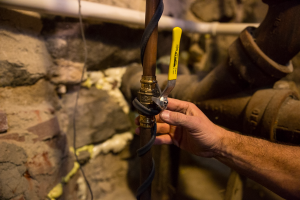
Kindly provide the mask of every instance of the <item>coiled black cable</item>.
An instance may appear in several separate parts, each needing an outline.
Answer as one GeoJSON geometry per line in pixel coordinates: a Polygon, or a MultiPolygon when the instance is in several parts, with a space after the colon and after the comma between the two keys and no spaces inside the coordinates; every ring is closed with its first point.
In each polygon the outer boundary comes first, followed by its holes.
{"type": "MultiPolygon", "coordinates": [[[[156,10],[156,11],[151,19],[144,32],[141,41],[141,62],[143,66],[143,60],[146,47],[149,39],[153,31],[158,24],[159,21],[162,15],[164,9],[163,0],[160,0],[160,1],[156,10]]],[[[154,116],[160,113],[161,111],[162,110],[157,107],[156,109],[151,108],[148,108],[139,102],[137,98],[136,97],[133,101],[133,106],[143,115],[150,116],[154,116]]],[[[153,157],[152,160],[152,169],[149,176],[148,177],[137,190],[136,197],[139,200],[141,195],[151,184],[153,180],[155,173],[155,163],[153,157]]],[[[151,148],[155,140],[156,136],[156,131],[157,127],[156,125],[156,121],[155,121],[151,131],[151,138],[149,142],[144,146],[139,149],[138,149],[137,153],[139,157],[140,157],[147,153],[151,148]]],[[[156,84],[157,89],[158,87],[159,92],[161,92],[159,89],[158,84],[156,84]]]]}

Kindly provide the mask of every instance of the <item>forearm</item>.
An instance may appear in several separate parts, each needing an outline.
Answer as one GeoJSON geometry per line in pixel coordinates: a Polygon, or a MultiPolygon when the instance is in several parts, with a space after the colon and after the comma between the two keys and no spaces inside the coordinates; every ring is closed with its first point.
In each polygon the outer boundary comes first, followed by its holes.
{"type": "Polygon", "coordinates": [[[234,169],[240,173],[256,181],[282,196],[289,199],[300,199],[300,147],[290,146],[278,144],[263,140],[238,134],[224,130],[225,137],[222,140],[221,148],[217,150],[215,158],[234,169]]]}

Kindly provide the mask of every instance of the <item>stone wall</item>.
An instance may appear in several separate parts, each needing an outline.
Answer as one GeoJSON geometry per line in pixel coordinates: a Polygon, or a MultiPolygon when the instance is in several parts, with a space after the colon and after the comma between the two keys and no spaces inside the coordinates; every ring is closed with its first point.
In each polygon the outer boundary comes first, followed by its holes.
{"type": "Polygon", "coordinates": [[[133,139],[133,135],[130,131],[131,125],[128,114],[129,108],[119,89],[122,75],[126,69],[122,67],[105,70],[110,67],[122,66],[137,61],[139,56],[138,41],[133,39],[136,34],[142,35],[142,30],[134,30],[120,26],[127,34],[119,34],[118,25],[108,24],[101,24],[95,25],[84,22],[89,54],[87,63],[88,69],[84,76],[84,83],[80,82],[84,58],[83,49],[78,20],[52,16],[42,16],[37,13],[27,12],[0,8],[0,125],[0,199],[8,200],[69,199],[86,199],[89,194],[82,176],[78,171],[78,164],[74,159],[73,136],[73,120],[76,95],[81,85],[76,116],[76,152],[89,180],[96,199],[106,198],[110,195],[118,195],[122,191],[127,192],[128,198],[134,199],[133,195],[128,188],[126,181],[129,163],[126,159],[131,156],[128,143],[133,139]],[[128,150],[120,154],[124,147],[128,150]]]}

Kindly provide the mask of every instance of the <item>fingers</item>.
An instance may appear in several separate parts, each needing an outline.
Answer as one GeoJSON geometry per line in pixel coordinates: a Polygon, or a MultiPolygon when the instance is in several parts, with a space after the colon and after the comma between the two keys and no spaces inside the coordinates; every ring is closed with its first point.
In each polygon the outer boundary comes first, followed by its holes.
{"type": "Polygon", "coordinates": [[[157,126],[157,133],[166,134],[164,133],[169,133],[170,131],[170,125],[169,125],[165,123],[158,123],[157,126]]]}
{"type": "MultiPolygon", "coordinates": [[[[156,118],[156,122],[159,123],[166,123],[162,120],[161,120],[159,115],[156,115],[155,118],[156,118]]],[[[140,116],[139,116],[135,118],[135,123],[138,127],[140,125],[139,118],[140,120],[140,116]]]]}
{"type": "Polygon", "coordinates": [[[158,136],[157,136],[155,140],[154,145],[170,144],[174,144],[173,143],[171,136],[167,134],[164,135],[158,136]]]}
{"type": "Polygon", "coordinates": [[[166,123],[160,118],[159,114],[155,116],[157,124],[158,123],[166,123]]]}
{"type": "MultiPolygon", "coordinates": [[[[187,114],[187,112],[192,112],[192,114],[195,110],[199,110],[200,111],[195,105],[189,102],[179,100],[171,98],[168,98],[168,104],[167,109],[171,111],[178,112],[185,114],[187,114]]],[[[156,121],[159,123],[164,123],[165,121],[161,119],[160,115],[156,115],[156,121]]],[[[138,125],[139,125],[139,115],[135,120],[135,124],[138,125]]]]}
{"type": "Polygon", "coordinates": [[[168,110],[166,110],[161,113],[160,114],[160,118],[165,122],[171,125],[176,126],[184,126],[190,128],[192,128],[194,119],[193,117],[180,113],[176,112],[172,112],[168,110]]]}
{"type": "MultiPolygon", "coordinates": [[[[171,144],[173,144],[173,142],[171,136],[168,134],[163,135],[157,136],[154,142],[154,145],[171,144]]],[[[140,130],[139,126],[136,130],[136,134],[138,134],[139,136],[140,130]]]]}
{"type": "Polygon", "coordinates": [[[171,98],[168,98],[168,104],[167,109],[172,111],[179,112],[185,114],[186,114],[187,111],[191,105],[193,105],[192,103],[188,102],[175,99],[171,98]]]}
{"type": "MultiPolygon", "coordinates": [[[[170,132],[170,126],[168,124],[164,123],[158,123],[157,126],[157,133],[165,134],[170,132]]],[[[140,129],[141,131],[140,127],[138,127],[135,129],[135,132],[138,136],[140,133],[140,129]]]]}

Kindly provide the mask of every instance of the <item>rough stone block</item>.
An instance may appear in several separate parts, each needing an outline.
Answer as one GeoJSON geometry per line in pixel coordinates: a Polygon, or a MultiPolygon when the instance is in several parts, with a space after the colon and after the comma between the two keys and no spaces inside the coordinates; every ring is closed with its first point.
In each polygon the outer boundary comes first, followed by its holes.
{"type": "MultiPolygon", "coordinates": [[[[130,121],[128,117],[123,111],[121,107],[116,103],[113,100],[106,91],[96,89],[94,86],[90,89],[81,89],[80,91],[76,115],[76,146],[79,147],[90,144],[97,143],[101,142],[107,139],[117,132],[123,132],[130,129],[131,125],[130,121]]],[[[62,103],[65,108],[58,113],[58,117],[61,124],[60,124],[64,131],[66,131],[68,136],[69,141],[73,141],[73,119],[75,99],[76,93],[70,93],[63,96],[62,103]]]]}
{"type": "Polygon", "coordinates": [[[14,86],[31,85],[35,83],[40,79],[46,76],[47,71],[53,63],[43,40],[39,35],[42,28],[42,24],[39,13],[18,12],[11,10],[0,8],[0,83],[0,87],[9,86],[14,86]]]}
{"type": "MultiPolygon", "coordinates": [[[[56,65],[49,70],[49,77],[52,83],[57,84],[78,84],[81,82],[81,78],[84,65],[84,63],[73,62],[69,60],[61,59],[56,59],[55,61],[56,65]]],[[[85,81],[85,76],[84,79],[85,81]]]]}
{"type": "MultiPolygon", "coordinates": [[[[102,24],[90,24],[85,27],[85,33],[88,53],[87,64],[89,70],[105,69],[109,67],[123,66],[130,63],[140,61],[140,51],[139,47],[140,43],[140,39],[143,33],[142,29],[133,29],[120,25],[104,23],[102,24]]],[[[84,59],[83,42],[80,33],[80,28],[79,23],[62,19],[54,21],[46,19],[42,33],[46,41],[49,52],[54,59],[62,59],[71,61],[77,63],[83,63],[84,59]]]]}
{"type": "Polygon", "coordinates": [[[86,0],[92,2],[100,3],[113,6],[119,7],[132,9],[134,10],[145,11],[145,5],[146,7],[145,1],[127,0],[126,1],[122,0],[86,0]]]}
{"type": "Polygon", "coordinates": [[[197,21],[196,19],[190,10],[191,4],[196,0],[184,0],[186,1],[178,0],[164,0],[164,10],[163,15],[169,16],[172,17],[179,19],[181,19],[193,21],[197,21]]]}
{"type": "Polygon", "coordinates": [[[12,10],[0,7],[0,15],[1,27],[10,28],[8,29],[13,30],[13,32],[30,34],[35,36],[39,35],[41,31],[43,26],[40,14],[35,12],[26,11],[20,10],[15,10],[17,9],[12,10]]]}
{"type": "Polygon", "coordinates": [[[45,141],[53,138],[58,136],[60,133],[60,129],[59,124],[56,117],[42,123],[40,123],[34,126],[27,129],[30,132],[38,136],[38,137],[33,140],[34,142],[39,141],[45,141]]]}
{"type": "MultiPolygon", "coordinates": [[[[27,131],[27,129],[32,132],[31,137],[27,138],[26,142],[30,141],[34,142],[39,141],[44,141],[49,143],[49,146],[53,145],[53,141],[60,139],[57,136],[60,131],[57,120],[54,115],[55,109],[59,108],[58,100],[53,87],[49,82],[42,80],[31,86],[26,86],[13,88],[11,87],[0,88],[0,107],[3,108],[9,123],[9,128],[6,134],[0,134],[0,139],[20,142],[24,142],[27,131]]],[[[61,138],[64,140],[58,142],[66,142],[66,138],[61,138]]]]}
{"type": "Polygon", "coordinates": [[[78,160],[81,165],[82,165],[89,161],[90,157],[90,153],[87,151],[81,151],[78,156],[78,160]]]}
{"type": "Polygon", "coordinates": [[[262,1],[260,0],[246,0],[248,1],[243,1],[243,22],[257,23],[261,23],[265,17],[267,13],[268,7],[269,6],[262,1]]]}
{"type": "MultiPolygon", "coordinates": [[[[60,105],[59,104],[58,97],[55,92],[55,87],[48,82],[42,79],[35,84],[30,86],[14,87],[8,87],[0,88],[0,108],[8,114],[8,112],[20,110],[26,110],[26,107],[36,108],[42,105],[46,106],[48,103],[49,112],[54,112],[54,109],[59,109],[60,105]],[[50,109],[52,105],[52,110],[50,109]]],[[[36,109],[31,109],[34,110],[36,109]]]]}
{"type": "Polygon", "coordinates": [[[250,0],[239,2],[234,1],[230,0],[219,0],[211,1],[201,0],[197,0],[191,5],[191,10],[196,17],[206,22],[210,22],[214,21],[225,22],[234,21],[238,22],[259,23],[263,20],[269,7],[260,0],[250,0]]]}
{"type": "Polygon", "coordinates": [[[230,0],[217,0],[213,1],[197,0],[191,7],[191,9],[195,16],[202,20],[206,22],[218,21],[225,22],[230,21],[235,15],[235,2],[230,0]]]}
{"type": "MultiPolygon", "coordinates": [[[[91,162],[87,163],[83,168],[85,170],[87,178],[89,179],[94,195],[95,199],[102,199],[116,192],[120,189],[120,185],[126,181],[126,176],[128,168],[126,161],[122,160],[118,155],[108,154],[106,155],[101,155],[97,157],[91,162]]],[[[123,193],[124,200],[127,196],[131,199],[129,195],[125,193],[123,193]]],[[[88,193],[87,189],[86,191],[87,195],[88,193]]],[[[117,198],[111,198],[114,199],[119,199],[117,198]]]]}
{"type": "Polygon", "coordinates": [[[31,85],[35,83],[40,79],[46,76],[47,70],[53,64],[45,46],[44,42],[39,38],[23,34],[18,34],[4,29],[0,29],[0,49],[5,49],[5,51],[0,51],[0,87],[9,86],[14,86],[31,85]]]}
{"type": "Polygon", "coordinates": [[[9,140],[7,141],[11,140],[20,142],[24,142],[25,140],[25,136],[23,135],[18,134],[20,133],[8,133],[0,135],[0,140],[9,140]]]}
{"type": "Polygon", "coordinates": [[[17,135],[21,135],[26,138],[26,142],[15,141],[8,138],[0,137],[0,199],[20,199],[25,198],[23,199],[37,200],[44,199],[48,193],[56,184],[60,182],[62,177],[68,173],[70,169],[70,163],[73,164],[73,159],[69,156],[69,152],[65,135],[58,135],[54,138],[44,141],[31,142],[35,135],[29,132],[21,132],[17,135]]]}
{"type": "Polygon", "coordinates": [[[1,111],[0,112],[0,133],[6,132],[8,129],[7,117],[5,112],[1,111]]]}
{"type": "Polygon", "coordinates": [[[11,199],[9,200],[26,200],[24,196],[25,195],[20,195],[11,199]]]}

